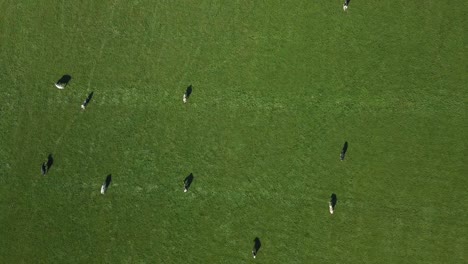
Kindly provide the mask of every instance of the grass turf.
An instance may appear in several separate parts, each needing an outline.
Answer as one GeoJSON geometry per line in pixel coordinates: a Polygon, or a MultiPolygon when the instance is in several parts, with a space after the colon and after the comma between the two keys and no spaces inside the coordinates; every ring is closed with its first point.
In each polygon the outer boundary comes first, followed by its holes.
{"type": "Polygon", "coordinates": [[[256,235],[263,241],[256,263],[462,263],[467,261],[466,130],[466,40],[463,1],[362,1],[351,1],[348,12],[342,12],[341,1],[61,1],[0,1],[0,144],[0,263],[253,263],[250,251],[256,235]],[[46,177],[40,176],[40,165],[53,152],[55,163],[46,177]],[[57,90],[52,84],[66,73],[73,77],[66,90],[57,90]],[[331,192],[339,196],[335,215],[329,216],[327,205],[331,192]],[[102,196],[98,189],[108,173],[114,177],[107,194],[102,196]],[[189,192],[184,194],[182,180],[192,171],[196,177],[189,192]],[[182,95],[189,83],[195,88],[188,104],[182,104],[182,95]],[[338,161],[343,141],[350,142],[346,161],[338,161]],[[81,111],[80,104],[92,90],[95,94],[86,111],[81,111]]]}

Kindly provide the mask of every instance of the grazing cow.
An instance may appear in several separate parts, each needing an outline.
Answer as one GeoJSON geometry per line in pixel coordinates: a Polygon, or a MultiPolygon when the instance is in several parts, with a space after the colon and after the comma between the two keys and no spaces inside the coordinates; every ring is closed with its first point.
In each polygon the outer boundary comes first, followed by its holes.
{"type": "Polygon", "coordinates": [[[101,194],[105,194],[105,193],[107,190],[106,183],[104,182],[101,187],[101,194]]]}
{"type": "Polygon", "coordinates": [[[188,100],[191,94],[193,89],[192,90],[192,85],[189,85],[186,90],[186,91],[183,96],[183,101],[185,104],[188,100]]]}
{"type": "Polygon", "coordinates": [[[110,185],[112,180],[112,177],[110,173],[106,178],[105,182],[102,184],[101,189],[101,194],[105,194],[105,193],[110,185]]]}
{"type": "Polygon", "coordinates": [[[71,76],[69,75],[64,75],[55,83],[55,87],[59,89],[63,89],[67,86],[71,79],[71,76]]]}
{"type": "Polygon", "coordinates": [[[343,9],[345,12],[348,8],[350,1],[351,0],[345,0],[343,5],[343,9]]]}
{"type": "Polygon", "coordinates": [[[191,185],[194,178],[193,173],[189,173],[191,174],[187,176],[184,180],[184,192],[187,192],[189,189],[191,185]]]}
{"type": "Polygon", "coordinates": [[[41,166],[41,172],[43,176],[45,176],[47,172],[48,168],[47,170],[47,164],[45,161],[41,166]]]}
{"type": "Polygon", "coordinates": [[[261,246],[261,243],[259,238],[257,236],[254,240],[254,246],[252,250],[252,254],[253,258],[257,258],[256,257],[261,246]]]}
{"type": "Polygon", "coordinates": [[[334,214],[334,210],[337,202],[337,198],[336,194],[333,193],[331,196],[329,203],[329,210],[330,214],[334,214]]]}
{"type": "Polygon", "coordinates": [[[93,92],[91,92],[82,104],[81,107],[84,111],[86,107],[88,105],[92,98],[93,94],[93,92]]]}

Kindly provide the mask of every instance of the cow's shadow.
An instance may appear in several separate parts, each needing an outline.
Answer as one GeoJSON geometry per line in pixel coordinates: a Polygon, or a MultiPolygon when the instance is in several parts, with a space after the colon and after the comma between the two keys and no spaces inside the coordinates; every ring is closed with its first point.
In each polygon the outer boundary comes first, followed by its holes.
{"type": "Polygon", "coordinates": [[[112,181],[112,176],[110,173],[106,178],[106,179],[104,183],[105,188],[107,189],[110,185],[112,181]]]}
{"type": "Polygon", "coordinates": [[[70,75],[66,74],[62,76],[56,83],[57,88],[61,88],[62,89],[66,86],[68,85],[72,78],[70,75]]]}
{"type": "Polygon", "coordinates": [[[93,97],[94,92],[91,92],[87,97],[84,102],[85,107],[89,102],[90,102],[93,97]]]}
{"type": "Polygon", "coordinates": [[[255,252],[255,253],[259,251],[261,247],[261,242],[259,238],[257,236],[254,240],[254,243],[253,252],[255,252]]]}
{"type": "Polygon", "coordinates": [[[54,163],[54,159],[52,154],[49,154],[48,157],[46,164],[47,170],[51,170],[50,169],[54,163]]]}
{"type": "Polygon", "coordinates": [[[330,200],[330,204],[332,207],[334,209],[337,203],[338,199],[337,200],[337,195],[334,193],[332,193],[330,200]]]}
{"type": "Polygon", "coordinates": [[[189,85],[186,90],[185,95],[187,99],[189,98],[192,93],[193,89],[193,86],[191,85],[189,85]]]}
{"type": "Polygon", "coordinates": [[[340,159],[342,162],[345,158],[346,153],[348,148],[348,144],[347,140],[344,144],[344,145],[340,154],[340,159]]]}

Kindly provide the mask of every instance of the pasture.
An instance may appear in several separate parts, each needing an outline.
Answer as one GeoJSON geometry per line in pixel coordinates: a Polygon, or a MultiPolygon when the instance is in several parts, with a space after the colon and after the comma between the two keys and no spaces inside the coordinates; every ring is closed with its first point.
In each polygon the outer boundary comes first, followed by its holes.
{"type": "Polygon", "coordinates": [[[347,12],[343,12],[342,1],[151,1],[147,0],[55,1],[0,1],[0,263],[306,263],[467,263],[467,141],[466,94],[467,74],[465,9],[462,1],[351,1],[347,12]],[[55,88],[54,83],[66,73],[73,77],[63,91],[55,88]],[[55,160],[46,176],[41,175],[40,167],[50,153],[55,160]],[[259,237],[262,245],[255,260],[251,255],[254,237],[259,237]],[[334,215],[327,210],[331,193],[338,195],[334,215]],[[189,191],[184,193],[183,179],[193,172],[194,179],[189,191]],[[113,179],[105,195],[100,194],[101,185],[110,173],[113,179]],[[192,85],[194,91],[185,105],[181,100],[187,86],[192,85]],[[344,161],[340,161],[340,152],[345,140],[350,144],[344,161]],[[94,96],[84,111],[79,106],[92,91],[94,96]]]}

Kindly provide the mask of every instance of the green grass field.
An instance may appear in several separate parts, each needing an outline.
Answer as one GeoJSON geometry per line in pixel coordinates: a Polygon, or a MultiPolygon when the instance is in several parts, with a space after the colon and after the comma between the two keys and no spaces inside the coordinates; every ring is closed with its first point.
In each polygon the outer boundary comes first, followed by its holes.
{"type": "Polygon", "coordinates": [[[194,263],[198,264],[237,263],[445,263],[468,263],[467,178],[467,56],[466,3],[462,1],[352,1],[347,12],[342,11],[342,0],[326,1],[166,1],[133,0],[69,1],[0,1],[0,263],[194,263]],[[40,176],[40,166],[50,152],[56,159],[48,175],[40,176]],[[55,89],[54,84],[64,73],[73,76],[65,90],[55,89]],[[184,193],[182,180],[192,171],[195,178],[189,193],[184,193]],[[333,192],[339,197],[334,216],[328,213],[328,201],[333,192]],[[106,195],[100,195],[101,184],[109,173],[114,179],[106,195]],[[257,235],[263,244],[255,261],[250,252],[257,235]],[[187,105],[182,103],[182,95],[190,83],[194,91],[187,105]],[[345,141],[350,142],[346,160],[341,162],[338,156],[345,141]],[[95,95],[84,112],[79,107],[90,91],[95,95]]]}

